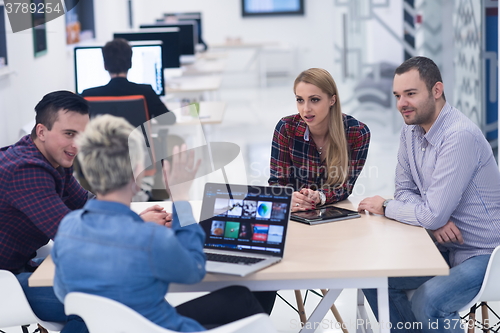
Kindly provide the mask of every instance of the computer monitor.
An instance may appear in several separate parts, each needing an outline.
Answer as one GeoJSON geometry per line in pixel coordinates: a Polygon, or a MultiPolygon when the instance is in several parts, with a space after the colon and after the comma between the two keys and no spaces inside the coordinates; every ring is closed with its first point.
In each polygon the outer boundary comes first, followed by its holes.
{"type": "Polygon", "coordinates": [[[122,38],[131,41],[144,41],[159,40],[163,42],[162,47],[163,47],[162,56],[163,68],[180,68],[181,45],[180,34],[180,29],[175,27],[170,28],[146,29],[140,31],[114,33],[114,38],[122,38]]]}
{"type": "MultiPolygon", "coordinates": [[[[132,66],[127,75],[128,80],[135,83],[150,84],[155,92],[159,95],[165,95],[164,80],[162,64],[162,48],[161,41],[151,41],[146,43],[132,44],[132,66]]],[[[106,85],[110,80],[109,73],[105,70],[102,52],[102,46],[85,46],[81,47],[75,47],[74,51],[75,71],[75,81],[76,91],[79,95],[86,89],[106,85]]]]}
{"type": "Polygon", "coordinates": [[[301,15],[304,15],[304,0],[241,0],[242,17],[271,16],[301,15]]]}
{"type": "Polygon", "coordinates": [[[195,54],[195,47],[197,43],[198,39],[197,32],[198,30],[196,21],[191,20],[189,21],[185,21],[174,23],[167,23],[163,22],[154,24],[146,24],[140,25],[140,28],[144,30],[150,29],[165,28],[169,28],[176,27],[180,29],[180,40],[181,44],[180,48],[181,52],[181,55],[194,56],[195,54]]]}
{"type": "Polygon", "coordinates": [[[197,31],[198,39],[197,43],[202,45],[204,50],[208,48],[202,37],[202,16],[201,12],[178,12],[176,13],[164,13],[163,18],[158,20],[157,19],[157,23],[173,23],[185,21],[191,21],[193,20],[197,22],[197,31]]]}

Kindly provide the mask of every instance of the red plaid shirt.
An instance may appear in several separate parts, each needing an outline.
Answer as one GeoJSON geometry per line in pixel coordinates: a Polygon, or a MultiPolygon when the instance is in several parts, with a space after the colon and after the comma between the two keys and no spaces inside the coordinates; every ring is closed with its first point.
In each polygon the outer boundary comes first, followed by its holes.
{"type": "Polygon", "coordinates": [[[370,132],[367,126],[349,115],[343,115],[344,125],[348,148],[349,164],[349,174],[346,182],[337,188],[324,185],[327,179],[326,164],[321,161],[319,152],[311,136],[307,136],[308,130],[307,126],[300,116],[296,114],[282,118],[277,125],[273,137],[271,156],[269,185],[291,186],[297,191],[304,187],[316,190],[321,189],[326,197],[326,203],[333,203],[346,199],[352,192],[353,187],[366,161],[370,138],[370,132]]]}
{"type": "Polygon", "coordinates": [[[7,269],[15,272],[25,267],[38,249],[55,236],[61,219],[72,210],[82,208],[88,199],[88,192],[82,188],[73,176],[73,169],[60,167],[56,169],[47,161],[28,135],[24,137],[14,145],[1,148],[0,153],[0,269],[7,269]]]}

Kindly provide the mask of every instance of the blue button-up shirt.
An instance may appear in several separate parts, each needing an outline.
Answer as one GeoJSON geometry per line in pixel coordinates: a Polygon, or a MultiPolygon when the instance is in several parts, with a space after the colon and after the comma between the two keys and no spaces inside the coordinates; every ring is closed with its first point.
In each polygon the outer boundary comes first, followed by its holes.
{"type": "Polygon", "coordinates": [[[396,171],[396,184],[395,199],[388,204],[385,213],[387,217],[409,224],[421,226],[427,229],[435,230],[443,226],[450,220],[454,222],[462,234],[465,244],[448,243],[444,245],[450,252],[450,263],[454,266],[473,256],[492,253],[493,249],[500,244],[500,173],[489,144],[480,130],[474,123],[459,111],[446,103],[435,122],[426,134],[419,125],[405,125],[402,131],[396,171]]]}
{"type": "Polygon", "coordinates": [[[205,276],[205,257],[203,250],[205,236],[203,230],[194,220],[189,202],[176,202],[174,209],[172,229],[152,223],[146,223],[128,207],[120,203],[95,200],[90,200],[83,209],[69,213],[62,221],[55,239],[52,255],[56,268],[54,287],[57,297],[62,301],[69,292],[78,291],[108,297],[124,304],[138,312],[153,322],[168,329],[180,332],[187,332],[205,330],[202,326],[194,320],[179,315],[165,299],[170,282],[190,284],[198,282],[205,276]],[[184,227],[179,226],[179,217],[185,221],[190,220],[194,223],[184,227]]]}

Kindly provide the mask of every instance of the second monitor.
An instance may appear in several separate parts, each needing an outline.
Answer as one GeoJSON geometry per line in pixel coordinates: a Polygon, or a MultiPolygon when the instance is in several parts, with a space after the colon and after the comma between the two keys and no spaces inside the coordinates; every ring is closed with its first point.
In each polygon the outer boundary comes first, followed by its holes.
{"type": "Polygon", "coordinates": [[[187,62],[192,62],[196,53],[196,45],[198,41],[197,32],[197,21],[181,21],[183,22],[172,23],[168,23],[146,24],[140,25],[140,28],[145,31],[149,29],[168,28],[180,28],[180,40],[181,62],[183,62],[183,58],[187,62]]]}
{"type": "Polygon", "coordinates": [[[122,38],[131,42],[134,41],[147,41],[158,40],[162,41],[162,56],[163,68],[179,68],[180,66],[181,47],[180,30],[181,29],[173,27],[171,28],[146,29],[139,31],[135,31],[114,33],[114,38],[122,38]]]}

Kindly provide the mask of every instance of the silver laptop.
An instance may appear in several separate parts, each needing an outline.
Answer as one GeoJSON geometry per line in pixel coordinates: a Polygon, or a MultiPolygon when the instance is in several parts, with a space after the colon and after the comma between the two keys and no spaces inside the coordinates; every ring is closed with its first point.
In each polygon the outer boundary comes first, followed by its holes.
{"type": "Polygon", "coordinates": [[[235,185],[225,184],[207,183],[205,187],[200,222],[206,234],[204,249],[207,256],[206,272],[228,274],[244,276],[281,261],[284,254],[285,243],[290,211],[291,200],[293,189],[289,187],[278,187],[235,185]]]}

